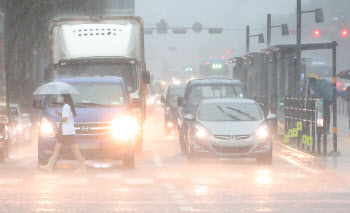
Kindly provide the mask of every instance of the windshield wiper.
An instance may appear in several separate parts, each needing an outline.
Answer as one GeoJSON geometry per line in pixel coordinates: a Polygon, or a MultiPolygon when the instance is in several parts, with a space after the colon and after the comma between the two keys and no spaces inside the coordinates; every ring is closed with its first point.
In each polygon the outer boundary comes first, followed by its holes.
{"type": "Polygon", "coordinates": [[[77,106],[83,106],[81,107],[91,106],[106,107],[112,108],[114,106],[101,104],[90,102],[92,103],[83,103],[79,102],[81,103],[76,103],[77,106]]]}
{"type": "Polygon", "coordinates": [[[231,114],[226,112],[218,105],[217,106],[222,113],[231,118],[235,120],[241,120],[239,118],[231,114]]]}
{"type": "Polygon", "coordinates": [[[252,120],[256,120],[254,121],[258,120],[254,117],[244,112],[241,112],[243,111],[230,107],[226,107],[229,109],[237,112],[241,114],[246,116],[247,117],[252,120]]]}

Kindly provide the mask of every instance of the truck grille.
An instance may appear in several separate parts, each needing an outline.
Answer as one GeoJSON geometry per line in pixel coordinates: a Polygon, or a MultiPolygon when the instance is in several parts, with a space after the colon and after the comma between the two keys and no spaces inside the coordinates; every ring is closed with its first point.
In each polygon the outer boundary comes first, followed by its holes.
{"type": "Polygon", "coordinates": [[[75,127],[76,135],[101,135],[106,134],[108,133],[110,129],[111,123],[103,122],[99,123],[75,123],[75,127]]]}

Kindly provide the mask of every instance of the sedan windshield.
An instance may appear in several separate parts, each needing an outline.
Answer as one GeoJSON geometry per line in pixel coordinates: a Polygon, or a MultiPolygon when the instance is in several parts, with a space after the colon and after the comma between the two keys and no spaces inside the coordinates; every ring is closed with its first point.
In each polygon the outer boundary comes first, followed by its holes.
{"type": "MultiPolygon", "coordinates": [[[[120,106],[124,104],[124,97],[122,88],[120,84],[104,83],[72,83],[71,85],[78,90],[79,94],[72,95],[73,100],[77,108],[78,107],[109,107],[120,106]]],[[[62,105],[58,100],[58,95],[50,95],[48,98],[48,104],[50,108],[58,107],[62,105]]]]}
{"type": "Polygon", "coordinates": [[[221,85],[210,85],[196,86],[192,87],[189,97],[189,104],[192,106],[198,106],[203,99],[222,98],[243,98],[243,92],[241,86],[242,85],[231,85],[223,84],[221,85]]]}
{"type": "Polygon", "coordinates": [[[199,120],[206,121],[253,121],[260,120],[263,118],[260,110],[256,103],[204,103],[201,107],[199,113],[199,120]]]}

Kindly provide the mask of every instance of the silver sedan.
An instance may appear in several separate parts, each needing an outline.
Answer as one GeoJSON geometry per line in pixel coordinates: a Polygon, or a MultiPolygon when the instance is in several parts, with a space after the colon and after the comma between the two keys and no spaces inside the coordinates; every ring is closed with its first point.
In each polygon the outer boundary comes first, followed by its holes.
{"type": "Polygon", "coordinates": [[[210,99],[202,101],[194,115],[187,114],[183,117],[191,122],[191,126],[189,131],[188,152],[188,159],[193,160],[205,157],[236,158],[243,157],[256,158],[259,163],[272,164],[272,139],[268,120],[276,118],[276,115],[270,114],[265,118],[259,106],[254,100],[244,99],[210,99]]]}

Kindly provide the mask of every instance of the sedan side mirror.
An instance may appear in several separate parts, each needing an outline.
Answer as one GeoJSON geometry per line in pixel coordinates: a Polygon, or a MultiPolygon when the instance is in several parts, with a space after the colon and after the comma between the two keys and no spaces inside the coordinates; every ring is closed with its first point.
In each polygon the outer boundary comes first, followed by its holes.
{"type": "Polygon", "coordinates": [[[184,119],[192,121],[194,121],[194,118],[192,114],[186,114],[182,117],[184,117],[184,119]]]}
{"type": "Polygon", "coordinates": [[[178,107],[182,107],[184,104],[184,97],[178,97],[177,101],[177,105],[178,107]]]}
{"type": "Polygon", "coordinates": [[[268,120],[272,120],[277,118],[278,117],[274,114],[268,114],[267,118],[265,119],[268,120]]]}
{"type": "Polygon", "coordinates": [[[163,102],[163,105],[166,101],[164,97],[165,96],[161,96],[160,100],[162,104],[163,102]]]}

